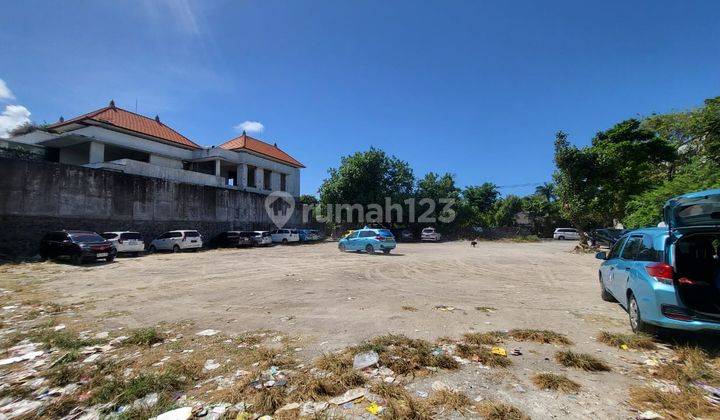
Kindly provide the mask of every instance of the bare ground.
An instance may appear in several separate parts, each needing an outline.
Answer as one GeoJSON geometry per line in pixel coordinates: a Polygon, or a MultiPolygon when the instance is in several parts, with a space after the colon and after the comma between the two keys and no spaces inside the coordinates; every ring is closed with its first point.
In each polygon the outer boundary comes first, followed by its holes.
{"type": "Polygon", "coordinates": [[[392,255],[340,253],[333,242],[319,244],[158,255],[118,259],[115,263],[78,267],[60,263],[24,264],[0,268],[0,276],[32,279],[35,290],[62,304],[83,303],[86,310],[80,315],[103,329],[151,326],[161,322],[190,322],[198,329],[214,328],[229,336],[263,328],[298,337],[299,355],[307,360],[383,334],[394,333],[433,341],[446,336],[458,338],[466,333],[523,328],[549,329],[567,335],[574,345],[541,344],[508,340],[502,345],[509,352],[516,348],[523,354],[510,357],[514,365],[506,369],[483,368],[471,363],[456,371],[446,371],[411,382],[407,388],[414,392],[430,391],[432,382],[439,380],[477,400],[500,400],[515,405],[534,418],[633,418],[637,414],[628,402],[628,387],[647,382],[636,370],[649,357],[666,357],[669,350],[630,351],[613,348],[594,340],[601,330],[629,333],[625,312],[617,305],[601,301],[597,278],[597,262],[592,255],[570,253],[575,244],[570,242],[511,243],[507,242],[480,242],[475,249],[466,242],[431,244],[401,244],[392,255]],[[592,354],[610,365],[612,372],[592,373],[560,366],[554,359],[555,352],[565,349],[592,354]],[[538,390],[531,378],[540,372],[562,373],[582,386],[578,394],[538,390]]]}

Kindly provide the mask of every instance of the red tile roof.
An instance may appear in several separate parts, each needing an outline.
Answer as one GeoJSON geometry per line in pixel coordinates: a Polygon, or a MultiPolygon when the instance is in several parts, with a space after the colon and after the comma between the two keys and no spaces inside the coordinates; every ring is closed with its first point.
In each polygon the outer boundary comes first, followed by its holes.
{"type": "Polygon", "coordinates": [[[235,151],[246,150],[253,152],[272,159],[280,161],[294,167],[300,168],[304,168],[305,166],[275,145],[271,145],[267,143],[249,136],[243,132],[243,134],[220,145],[219,147],[226,149],[235,151]]]}
{"type": "Polygon", "coordinates": [[[80,116],[69,120],[63,121],[53,124],[48,127],[51,130],[59,128],[70,124],[81,123],[85,121],[92,121],[110,125],[123,129],[153,137],[167,142],[174,143],[182,147],[192,149],[200,149],[201,147],[176,131],[160,122],[159,118],[153,119],[116,107],[112,101],[109,106],[80,116]]]}

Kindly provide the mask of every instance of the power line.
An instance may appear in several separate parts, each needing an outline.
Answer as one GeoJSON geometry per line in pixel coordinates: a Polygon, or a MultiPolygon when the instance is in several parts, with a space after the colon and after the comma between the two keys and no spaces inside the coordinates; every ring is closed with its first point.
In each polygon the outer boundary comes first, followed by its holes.
{"type": "Polygon", "coordinates": [[[530,187],[543,185],[546,183],[544,182],[537,182],[533,183],[517,184],[501,186],[497,186],[498,189],[506,189],[515,188],[530,187]]]}

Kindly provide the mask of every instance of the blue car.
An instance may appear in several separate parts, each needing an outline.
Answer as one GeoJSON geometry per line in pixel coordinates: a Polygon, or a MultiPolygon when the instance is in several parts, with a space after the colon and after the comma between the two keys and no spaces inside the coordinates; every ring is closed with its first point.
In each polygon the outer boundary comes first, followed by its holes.
{"type": "Polygon", "coordinates": [[[366,227],[362,229],[353,231],[339,241],[338,245],[339,251],[364,251],[369,254],[373,254],[377,251],[381,251],[388,255],[396,246],[396,242],[392,233],[386,229],[371,229],[366,227]]]}
{"type": "Polygon", "coordinates": [[[711,331],[720,332],[720,188],[688,194],[671,199],[664,206],[664,227],[640,229],[629,232],[621,237],[608,253],[600,251],[595,257],[604,260],[599,271],[599,278],[602,298],[607,301],[617,301],[627,310],[632,330],[636,332],[652,332],[658,327],[692,331],[711,331]]]}

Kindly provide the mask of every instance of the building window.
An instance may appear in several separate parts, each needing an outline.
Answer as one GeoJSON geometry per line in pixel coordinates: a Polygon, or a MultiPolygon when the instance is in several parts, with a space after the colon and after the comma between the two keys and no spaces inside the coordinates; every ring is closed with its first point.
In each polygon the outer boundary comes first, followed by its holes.
{"type": "Polygon", "coordinates": [[[285,174],[280,174],[280,190],[282,191],[286,191],[286,181],[287,175],[285,174]]]}
{"type": "Polygon", "coordinates": [[[271,173],[273,173],[269,170],[265,169],[263,172],[263,179],[264,189],[267,190],[271,190],[271,173]]]}
{"type": "Polygon", "coordinates": [[[256,171],[256,167],[249,165],[247,167],[247,186],[252,188],[256,188],[255,175],[256,171]]]}

